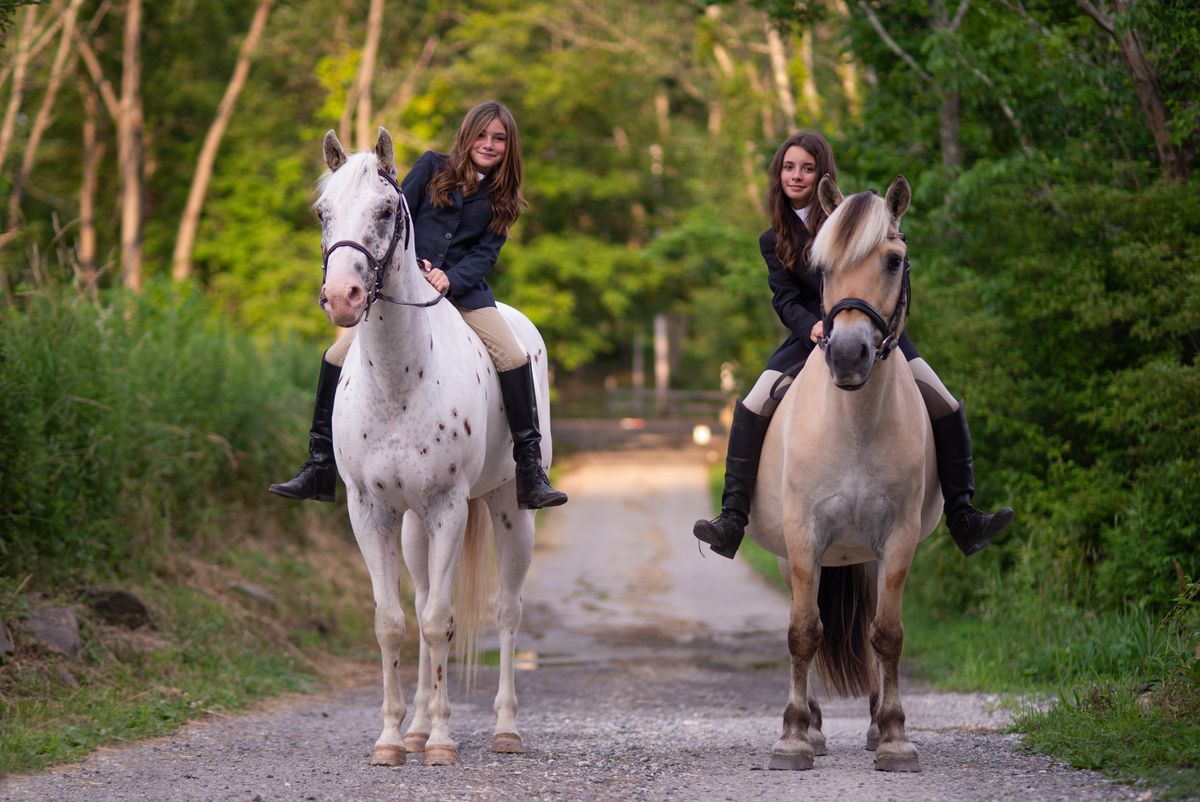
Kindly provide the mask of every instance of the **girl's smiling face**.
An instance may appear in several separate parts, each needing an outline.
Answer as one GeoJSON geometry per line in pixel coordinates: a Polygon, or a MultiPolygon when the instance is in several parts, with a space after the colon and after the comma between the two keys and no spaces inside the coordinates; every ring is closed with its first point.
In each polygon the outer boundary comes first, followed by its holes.
{"type": "Polygon", "coordinates": [[[501,163],[506,152],[508,135],[504,125],[499,118],[494,118],[479,135],[470,148],[470,158],[476,169],[485,175],[501,163]]]}
{"type": "Polygon", "coordinates": [[[816,160],[807,150],[795,144],[786,151],[780,176],[782,191],[796,210],[806,207],[811,200],[817,182],[816,167],[816,160]]]}

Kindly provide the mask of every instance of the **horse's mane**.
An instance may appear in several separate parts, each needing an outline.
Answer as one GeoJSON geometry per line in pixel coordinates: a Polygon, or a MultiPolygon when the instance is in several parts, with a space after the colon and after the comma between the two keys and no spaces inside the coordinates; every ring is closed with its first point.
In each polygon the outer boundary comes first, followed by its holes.
{"type": "Polygon", "coordinates": [[[883,198],[870,191],[853,195],[845,199],[827,219],[816,236],[811,249],[810,261],[814,268],[835,271],[862,261],[885,241],[889,233],[891,218],[883,198]]]}
{"type": "Polygon", "coordinates": [[[378,174],[378,159],[375,153],[370,151],[361,151],[348,157],[347,161],[335,172],[327,172],[320,177],[317,186],[319,194],[314,206],[325,202],[335,208],[348,204],[363,190],[364,186],[375,179],[378,174]]]}

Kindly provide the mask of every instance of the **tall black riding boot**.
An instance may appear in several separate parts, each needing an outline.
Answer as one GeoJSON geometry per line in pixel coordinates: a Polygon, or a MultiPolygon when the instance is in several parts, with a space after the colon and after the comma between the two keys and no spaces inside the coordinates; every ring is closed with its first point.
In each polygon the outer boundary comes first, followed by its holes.
{"type": "Polygon", "coordinates": [[[1014,515],[1012,508],[1004,507],[991,515],[974,507],[970,504],[975,488],[974,483],[971,441],[964,407],[961,402],[959,408],[951,414],[932,421],[939,478],[942,489],[947,526],[956,544],[965,555],[969,556],[979,551],[1012,522],[1014,515]]]}
{"type": "Polygon", "coordinates": [[[752,412],[739,400],[735,406],[728,444],[721,514],[713,520],[697,520],[693,530],[695,537],[708,544],[714,553],[733,559],[743,538],[755,485],[762,447],[770,419],[752,412]]]}
{"type": "Polygon", "coordinates": [[[310,432],[309,457],[295,477],[289,481],[270,485],[269,492],[290,499],[331,502],[335,500],[337,473],[331,431],[333,406],[341,368],[322,359],[312,425],[310,432]]]}
{"type": "Polygon", "coordinates": [[[550,484],[541,463],[540,434],[531,362],[518,368],[497,372],[506,415],[513,437],[513,454],[516,465],[517,495],[519,507],[523,509],[536,509],[564,504],[568,500],[567,495],[553,488],[550,484]]]}

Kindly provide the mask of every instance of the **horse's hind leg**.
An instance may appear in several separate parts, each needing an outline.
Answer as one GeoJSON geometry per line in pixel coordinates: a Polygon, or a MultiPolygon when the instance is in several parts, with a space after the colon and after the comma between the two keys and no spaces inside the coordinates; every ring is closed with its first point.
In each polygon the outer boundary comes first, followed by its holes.
{"type": "MultiPolygon", "coordinates": [[[[402,547],[405,561],[414,585],[414,602],[415,612],[419,620],[428,597],[429,587],[428,554],[429,536],[419,518],[410,511],[405,516],[402,539],[402,547]]],[[[432,695],[429,650],[423,636],[419,634],[418,678],[413,707],[413,717],[403,739],[406,750],[410,753],[420,753],[424,751],[431,727],[429,707],[432,695]]]]}
{"type": "Polygon", "coordinates": [[[504,753],[521,753],[525,751],[516,723],[518,704],[515,688],[515,638],[522,616],[522,588],[531,563],[534,537],[534,511],[518,509],[515,492],[515,483],[508,483],[487,496],[487,502],[492,518],[496,546],[498,581],[495,609],[500,645],[500,677],[494,705],[497,721],[490,751],[504,753]]]}
{"type": "Polygon", "coordinates": [[[809,741],[816,756],[828,755],[826,739],[822,731],[823,719],[821,709],[815,697],[810,694],[808,698],[810,717],[808,732],[809,741]]]}
{"type": "Polygon", "coordinates": [[[399,595],[399,554],[397,538],[394,529],[366,511],[363,502],[351,502],[349,510],[356,538],[370,575],[375,603],[375,631],[381,654],[384,697],[382,708],[383,729],[373,748],[370,761],[372,765],[398,766],[404,763],[406,752],[401,735],[401,726],[406,713],[399,673],[399,655],[404,635],[405,621],[399,595]]]}
{"type": "Polygon", "coordinates": [[[822,634],[817,605],[818,575],[819,567],[814,560],[797,561],[793,556],[788,562],[792,597],[788,635],[788,644],[791,657],[791,670],[789,695],[783,718],[783,734],[773,747],[769,768],[784,770],[806,770],[813,768],[815,751],[809,739],[809,730],[812,720],[808,694],[809,671],[822,634]]]}
{"type": "Polygon", "coordinates": [[[876,769],[886,771],[920,771],[917,750],[907,737],[905,730],[905,716],[899,695],[899,661],[903,644],[903,631],[901,616],[903,592],[917,537],[897,532],[887,544],[878,585],[878,602],[875,616],[870,629],[870,642],[878,658],[882,672],[882,690],[875,719],[878,724],[880,738],[875,757],[876,769]]]}

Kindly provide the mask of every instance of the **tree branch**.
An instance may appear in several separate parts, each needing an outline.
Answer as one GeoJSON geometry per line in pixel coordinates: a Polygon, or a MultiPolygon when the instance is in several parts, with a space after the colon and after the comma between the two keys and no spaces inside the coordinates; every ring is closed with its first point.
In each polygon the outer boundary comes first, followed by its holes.
{"type": "Polygon", "coordinates": [[[860,9],[867,17],[871,25],[888,48],[894,52],[924,80],[929,83],[933,82],[932,76],[921,67],[887,32],[874,12],[864,0],[858,0],[857,4],[860,9]]]}

